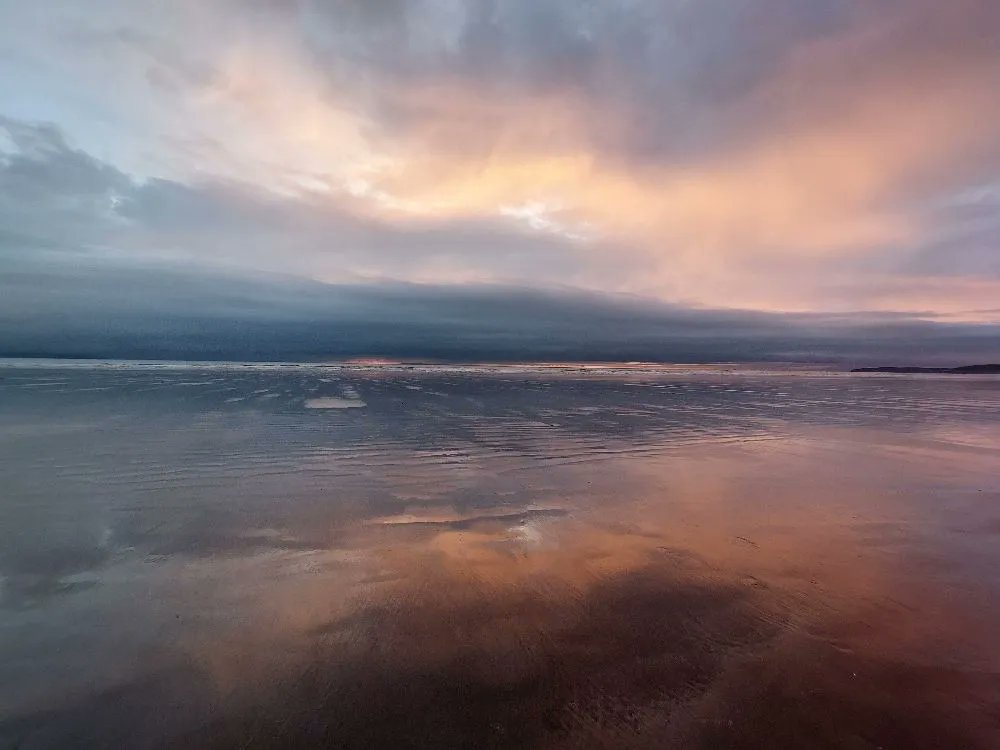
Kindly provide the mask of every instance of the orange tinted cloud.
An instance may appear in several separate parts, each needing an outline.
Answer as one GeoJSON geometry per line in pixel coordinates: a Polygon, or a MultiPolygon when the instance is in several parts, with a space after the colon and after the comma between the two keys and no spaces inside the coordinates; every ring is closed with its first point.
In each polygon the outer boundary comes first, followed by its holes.
{"type": "MultiPolygon", "coordinates": [[[[280,221],[283,234],[301,218],[302,206],[355,217],[399,235],[452,234],[457,245],[470,222],[509,224],[511,241],[542,234],[570,248],[558,269],[532,259],[527,240],[520,268],[499,267],[471,244],[463,256],[424,251],[417,240],[404,268],[396,251],[366,250],[364,261],[341,262],[303,253],[293,266],[321,279],[373,276],[456,282],[501,280],[546,285],[563,283],[705,305],[784,309],[902,308],[952,314],[983,306],[1000,274],[975,274],[988,265],[988,245],[962,276],[907,270],[911,259],[956,229],[928,206],[960,190],[993,181],[1000,172],[1000,57],[996,53],[1000,6],[990,0],[908,0],[879,4],[801,0],[708,0],[698,3],[441,3],[185,2],[145,14],[108,2],[64,12],[82,59],[63,66],[96,91],[107,89],[138,124],[132,138],[105,147],[128,172],[186,182],[237,182],[280,196],[291,207],[280,221]]],[[[288,266],[289,248],[328,246],[338,252],[352,238],[314,233],[310,225],[301,238],[242,259],[248,264],[288,266]]],[[[16,11],[23,31],[32,9],[16,11]]]]}
{"type": "MultiPolygon", "coordinates": [[[[862,28],[800,47],[757,89],[746,93],[742,111],[771,112],[769,125],[688,162],[642,163],[595,149],[592,132],[616,129],[625,112],[602,113],[594,103],[563,93],[523,96],[516,92],[501,99],[454,81],[398,93],[404,101],[423,100],[419,127],[409,135],[407,156],[382,177],[384,188],[407,213],[438,218],[489,214],[504,205],[532,203],[551,207],[560,225],[584,225],[630,249],[645,276],[635,288],[717,304],[732,302],[766,306],[767,275],[784,273],[783,260],[882,252],[919,243],[926,229],[921,200],[989,175],[1000,162],[998,71],[995,52],[975,21],[996,24],[998,14],[981,2],[912,3],[908,14],[875,16],[862,28]],[[647,276],[650,266],[658,268],[656,280],[647,276]]],[[[785,294],[775,307],[808,307],[808,301],[785,294]]],[[[805,278],[805,296],[819,290],[805,278]]],[[[931,306],[942,304],[938,293],[931,306]]]]}

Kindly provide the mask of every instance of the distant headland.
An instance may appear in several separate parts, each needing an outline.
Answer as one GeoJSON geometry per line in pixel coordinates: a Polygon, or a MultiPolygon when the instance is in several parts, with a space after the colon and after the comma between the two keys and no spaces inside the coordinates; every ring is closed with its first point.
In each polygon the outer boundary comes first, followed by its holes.
{"type": "Polygon", "coordinates": [[[1000,364],[976,364],[949,368],[943,367],[865,367],[852,369],[851,372],[860,373],[926,373],[959,374],[1000,374],[1000,364]]]}

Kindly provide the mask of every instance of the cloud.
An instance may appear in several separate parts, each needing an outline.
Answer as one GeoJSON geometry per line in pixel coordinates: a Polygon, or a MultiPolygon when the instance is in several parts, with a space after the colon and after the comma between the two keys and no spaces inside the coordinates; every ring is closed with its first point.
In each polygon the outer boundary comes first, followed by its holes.
{"type": "Polygon", "coordinates": [[[71,263],[82,254],[203,266],[217,265],[268,272],[295,273],[334,281],[387,278],[444,281],[467,280],[486,281],[517,280],[525,271],[538,282],[569,281],[577,250],[568,241],[527,227],[513,226],[498,217],[416,221],[403,216],[391,221],[377,218],[349,194],[314,193],[289,197],[244,182],[210,179],[190,183],[154,178],[139,181],[69,145],[59,131],[47,125],[25,123],[0,119],[0,133],[9,132],[10,150],[0,153],[0,252],[9,256],[8,264],[38,248],[61,251],[73,257],[52,256],[51,262],[71,263]]]}
{"type": "Polygon", "coordinates": [[[220,359],[322,359],[366,355],[455,360],[639,360],[662,361],[796,360],[867,362],[904,359],[917,362],[968,361],[1000,356],[1000,335],[994,326],[930,321],[899,314],[857,313],[845,315],[786,314],[687,308],[635,297],[483,284],[441,285],[392,283],[326,284],[288,277],[238,275],[208,267],[77,256],[67,264],[50,251],[10,263],[0,282],[0,355],[21,355],[220,359]]]}
{"type": "Polygon", "coordinates": [[[177,264],[289,273],[324,282],[463,283],[634,294],[681,306],[803,312],[900,311],[916,316],[986,321],[1000,291],[990,205],[969,198],[995,184],[1000,166],[999,66],[994,48],[1000,9],[988,0],[898,0],[882,4],[788,0],[678,2],[497,2],[309,0],[154,3],[142,10],[116,0],[45,9],[16,3],[0,36],[0,50],[15,75],[0,84],[3,183],[0,197],[6,253],[44,247],[177,264]]]}
{"type": "MultiPolygon", "coordinates": [[[[662,85],[702,91],[704,81],[678,81],[667,61],[645,55],[637,59],[613,49],[611,85],[594,90],[573,86],[543,87],[468,80],[476,71],[455,77],[437,73],[388,89],[410,117],[403,119],[416,156],[389,178],[389,192],[407,197],[410,210],[438,215],[487,210],[514,197],[557,207],[561,222],[584,221],[629,247],[637,258],[656,267],[642,290],[668,297],[734,301],[770,308],[806,307],[822,293],[817,266],[826,259],[911,251],[927,233],[926,201],[994,174],[1000,164],[1000,139],[996,135],[998,71],[991,41],[1000,22],[995,4],[969,1],[956,6],[922,2],[902,3],[881,14],[852,10],[853,24],[834,24],[834,29],[783,38],[784,44],[763,55],[768,64],[738,92],[677,114],[670,107],[687,99],[666,90],[660,98],[641,88],[649,76],[662,85]],[[705,115],[725,124],[710,129],[712,142],[685,149],[688,133],[699,132],[705,115]],[[795,282],[781,295],[767,281],[773,273],[795,282]]],[[[519,40],[502,36],[495,63],[483,67],[503,71],[507,55],[524,60],[519,40]]],[[[593,61],[583,68],[589,82],[595,77],[593,61]]],[[[719,52],[734,69],[743,65],[719,52]]],[[[761,29],[748,25],[750,37],[761,29]]],[[[649,49],[645,37],[636,46],[649,49]]]]}
{"type": "Polygon", "coordinates": [[[51,125],[38,124],[30,125],[0,116],[0,134],[6,134],[7,148],[0,146],[0,231],[13,232],[21,236],[47,240],[63,239],[76,241],[92,232],[95,226],[113,217],[116,197],[132,187],[131,179],[117,169],[67,145],[60,131],[51,125]]]}

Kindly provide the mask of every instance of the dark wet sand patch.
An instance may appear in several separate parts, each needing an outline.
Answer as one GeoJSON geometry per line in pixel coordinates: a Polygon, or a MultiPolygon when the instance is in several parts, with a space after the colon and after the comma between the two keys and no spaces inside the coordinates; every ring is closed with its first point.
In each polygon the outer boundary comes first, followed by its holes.
{"type": "Polygon", "coordinates": [[[688,578],[663,560],[601,580],[584,591],[553,580],[535,587],[484,583],[478,588],[446,574],[392,586],[345,617],[315,629],[312,645],[282,671],[227,698],[211,688],[212,677],[178,668],[59,710],[0,724],[0,738],[27,737],[40,746],[112,746],[140,734],[158,747],[187,723],[170,747],[242,748],[253,747],[424,748],[428,747],[667,748],[990,748],[1000,728],[1000,675],[927,664],[906,650],[875,653],[860,639],[844,641],[845,631],[821,619],[801,628],[802,611],[791,611],[789,601],[724,577],[688,578]],[[169,707],[161,727],[156,721],[157,706],[169,707]]]}

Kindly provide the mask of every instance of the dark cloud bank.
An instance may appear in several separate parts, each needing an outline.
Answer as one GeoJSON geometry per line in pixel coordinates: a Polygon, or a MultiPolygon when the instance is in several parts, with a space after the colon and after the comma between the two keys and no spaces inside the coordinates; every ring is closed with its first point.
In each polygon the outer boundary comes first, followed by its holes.
{"type": "Polygon", "coordinates": [[[1000,335],[994,326],[949,324],[887,314],[816,315],[692,309],[633,298],[593,294],[570,290],[544,290],[486,285],[441,286],[394,283],[333,285],[288,278],[234,276],[146,264],[85,260],[73,266],[34,261],[9,262],[0,284],[0,353],[11,356],[305,360],[376,355],[414,359],[475,360],[635,360],[664,361],[785,360],[859,362],[926,362],[995,360],[1000,352],[1000,335]]]}

